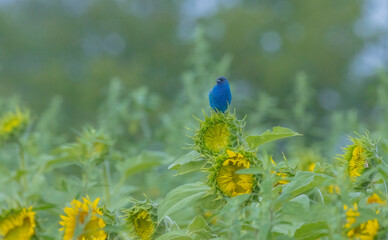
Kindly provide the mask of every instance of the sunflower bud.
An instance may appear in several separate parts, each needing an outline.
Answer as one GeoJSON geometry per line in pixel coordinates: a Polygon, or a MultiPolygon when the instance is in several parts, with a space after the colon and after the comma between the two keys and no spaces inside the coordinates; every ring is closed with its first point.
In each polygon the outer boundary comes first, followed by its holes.
{"type": "Polygon", "coordinates": [[[129,229],[130,237],[135,238],[133,239],[148,240],[153,239],[157,229],[157,205],[153,203],[148,199],[144,200],[146,201],[140,202],[132,199],[135,205],[129,209],[124,211],[127,225],[129,229]]]}
{"type": "Polygon", "coordinates": [[[344,166],[345,171],[347,176],[349,176],[355,187],[361,187],[367,185],[370,181],[372,176],[363,177],[362,175],[368,170],[371,169],[379,163],[380,157],[378,156],[376,151],[377,147],[377,142],[370,138],[368,134],[363,135],[358,138],[351,138],[353,144],[344,149],[345,153],[341,156],[341,160],[344,166]]]}
{"type": "Polygon", "coordinates": [[[9,112],[4,114],[0,119],[0,141],[2,142],[11,141],[13,140],[23,133],[27,127],[30,121],[30,115],[29,111],[25,110],[23,111],[18,108],[16,108],[14,112],[9,112]]]}

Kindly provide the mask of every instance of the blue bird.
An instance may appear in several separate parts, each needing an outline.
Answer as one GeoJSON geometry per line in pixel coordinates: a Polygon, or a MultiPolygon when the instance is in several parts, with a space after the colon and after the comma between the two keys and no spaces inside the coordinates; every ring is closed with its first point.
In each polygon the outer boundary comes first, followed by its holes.
{"type": "Polygon", "coordinates": [[[225,77],[221,77],[217,78],[217,83],[209,93],[209,101],[210,105],[215,111],[224,112],[226,111],[228,107],[231,103],[232,97],[228,81],[225,77]]]}

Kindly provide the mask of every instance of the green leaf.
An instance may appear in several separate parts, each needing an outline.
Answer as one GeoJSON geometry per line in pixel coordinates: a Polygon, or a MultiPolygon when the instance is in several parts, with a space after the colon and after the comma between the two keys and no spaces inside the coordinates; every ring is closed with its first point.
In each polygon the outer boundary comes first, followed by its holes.
{"type": "Polygon", "coordinates": [[[333,177],[325,174],[316,173],[312,172],[301,171],[297,172],[291,182],[286,185],[282,192],[282,193],[276,201],[276,206],[279,207],[281,206],[283,202],[291,199],[303,193],[305,193],[318,186],[322,187],[328,185],[333,181],[333,177]]]}
{"type": "Polygon", "coordinates": [[[188,236],[186,236],[186,232],[182,230],[183,231],[170,231],[158,237],[156,240],[192,240],[192,238],[188,236]]]}
{"type": "Polygon", "coordinates": [[[308,196],[304,194],[303,194],[301,195],[300,195],[291,200],[290,201],[290,202],[302,204],[301,205],[308,208],[310,205],[310,200],[308,196]]]}
{"type": "Polygon", "coordinates": [[[68,166],[69,165],[74,164],[79,165],[79,161],[77,159],[67,156],[65,157],[61,157],[53,159],[48,161],[44,164],[43,171],[50,171],[55,168],[68,166]]]}
{"type": "Polygon", "coordinates": [[[287,235],[292,236],[297,229],[306,222],[306,217],[309,213],[310,209],[310,198],[306,195],[302,194],[282,204],[280,209],[276,213],[274,219],[276,219],[274,222],[274,226],[271,232],[275,232],[287,235]]]}
{"type": "Polygon", "coordinates": [[[169,169],[177,170],[182,166],[190,162],[197,161],[201,161],[205,160],[201,157],[201,154],[194,150],[182,156],[172,163],[168,168],[169,169]]]}
{"type": "Polygon", "coordinates": [[[318,239],[329,235],[329,227],[326,221],[318,221],[320,222],[308,223],[303,225],[295,231],[294,238],[298,240],[301,240],[318,239]]]}
{"type": "Polygon", "coordinates": [[[55,208],[56,206],[57,208],[57,205],[49,203],[44,203],[46,204],[42,204],[37,206],[32,209],[35,211],[41,211],[55,208]]]}
{"type": "Polygon", "coordinates": [[[250,136],[246,139],[249,146],[253,148],[256,148],[265,143],[280,139],[281,139],[294,136],[302,136],[302,134],[296,132],[290,129],[282,127],[274,127],[272,131],[268,130],[262,134],[260,135],[254,136],[250,136]]]}
{"type": "Polygon", "coordinates": [[[183,165],[178,169],[178,174],[176,175],[180,175],[192,172],[197,171],[204,167],[206,165],[206,161],[204,160],[202,161],[193,161],[183,165]]]}
{"type": "Polygon", "coordinates": [[[191,184],[186,184],[178,187],[169,192],[166,197],[160,205],[158,209],[158,220],[159,222],[168,215],[185,208],[191,206],[206,194],[209,188],[208,186],[203,183],[195,183],[191,184]]]}
{"type": "Polygon", "coordinates": [[[198,230],[205,230],[210,231],[210,228],[207,223],[203,216],[197,215],[194,219],[189,225],[187,230],[189,233],[194,232],[198,230]]]}
{"type": "Polygon", "coordinates": [[[222,198],[220,198],[218,194],[214,193],[207,193],[205,196],[200,199],[199,198],[198,205],[200,205],[203,209],[210,210],[217,210],[221,208],[225,205],[226,201],[222,198]]]}
{"type": "Polygon", "coordinates": [[[205,159],[201,157],[201,154],[194,150],[184,155],[177,160],[168,167],[168,169],[178,170],[178,174],[176,175],[180,175],[196,171],[202,168],[206,163],[205,159]]]}
{"type": "Polygon", "coordinates": [[[151,160],[153,161],[141,162],[137,163],[133,165],[126,169],[125,173],[124,175],[126,179],[130,177],[132,175],[136,173],[144,171],[153,167],[154,167],[158,166],[162,164],[161,161],[155,160],[151,160]]]}
{"type": "Polygon", "coordinates": [[[210,239],[214,239],[215,235],[211,234],[211,229],[204,218],[201,216],[196,216],[190,225],[188,226],[187,231],[189,236],[196,240],[203,240],[210,239]]]}

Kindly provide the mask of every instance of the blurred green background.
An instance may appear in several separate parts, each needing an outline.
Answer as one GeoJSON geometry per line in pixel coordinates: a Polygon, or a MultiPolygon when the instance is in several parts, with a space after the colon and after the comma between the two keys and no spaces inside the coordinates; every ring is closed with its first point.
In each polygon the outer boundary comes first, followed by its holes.
{"type": "MultiPolygon", "coordinates": [[[[226,75],[232,86],[233,106],[241,117],[248,113],[248,120],[260,129],[278,124],[296,126],[296,131],[309,132],[306,137],[320,136],[312,131],[305,131],[311,126],[327,128],[336,111],[344,112],[342,118],[337,116],[337,121],[353,117],[365,122],[368,129],[375,129],[375,120],[382,117],[376,90],[388,60],[388,5],[385,0],[335,0],[295,1],[282,0],[262,1],[204,0],[158,1],[147,0],[116,1],[88,0],[0,0],[0,95],[5,98],[18,95],[25,106],[31,108],[38,117],[55,97],[60,104],[59,132],[68,132],[87,124],[97,125],[97,116],[106,113],[101,106],[106,99],[113,79],[124,96],[131,94],[132,103],[120,107],[126,108],[131,119],[127,127],[132,139],[145,138],[163,141],[166,136],[158,135],[156,128],[169,121],[180,111],[176,105],[186,106],[187,117],[207,109],[207,92],[215,83],[215,76],[226,75]],[[301,109],[283,113],[301,103],[301,109]],[[199,104],[192,104],[191,98],[200,98],[199,104]]],[[[106,119],[104,125],[115,124],[106,119]]],[[[343,125],[349,127],[349,121],[343,125]]]]}

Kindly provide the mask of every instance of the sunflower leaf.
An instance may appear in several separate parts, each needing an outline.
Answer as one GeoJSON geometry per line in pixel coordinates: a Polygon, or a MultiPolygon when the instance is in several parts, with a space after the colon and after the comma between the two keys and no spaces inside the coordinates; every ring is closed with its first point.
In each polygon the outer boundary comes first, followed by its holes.
{"type": "Polygon", "coordinates": [[[192,238],[188,236],[186,236],[186,232],[182,230],[178,230],[174,231],[170,231],[162,235],[155,240],[192,240],[192,238]]]}
{"type": "Polygon", "coordinates": [[[324,186],[332,184],[333,178],[328,175],[324,174],[317,173],[311,172],[299,171],[295,176],[290,183],[285,186],[282,193],[279,197],[276,202],[276,206],[279,207],[281,206],[283,202],[287,201],[299,195],[307,192],[318,186],[324,186]]]}
{"type": "Polygon", "coordinates": [[[203,217],[199,215],[200,216],[196,216],[194,219],[190,224],[187,229],[187,234],[191,237],[196,240],[214,239],[215,236],[210,233],[211,229],[204,218],[203,217]]]}
{"type": "Polygon", "coordinates": [[[160,205],[158,211],[158,223],[165,217],[173,213],[182,209],[193,205],[201,198],[206,194],[209,187],[203,183],[197,182],[199,183],[187,184],[183,185],[176,188],[169,192],[166,197],[160,205]]]}
{"type": "Polygon", "coordinates": [[[125,170],[124,175],[126,179],[133,175],[133,174],[141,172],[152,168],[158,166],[162,164],[160,163],[162,162],[153,160],[154,161],[151,161],[139,162],[131,166],[125,170]]]}
{"type": "Polygon", "coordinates": [[[203,217],[199,215],[194,218],[194,219],[190,224],[187,229],[189,233],[192,232],[199,230],[205,230],[209,231],[211,230],[206,221],[203,217]]]}
{"type": "Polygon", "coordinates": [[[329,227],[327,222],[325,221],[318,221],[320,222],[307,223],[303,225],[295,231],[294,238],[299,240],[318,239],[328,236],[329,232],[329,227]]]}
{"type": "Polygon", "coordinates": [[[290,129],[282,127],[274,127],[272,131],[268,130],[267,131],[260,135],[252,136],[247,137],[247,142],[250,147],[255,148],[256,148],[265,143],[266,143],[280,139],[286,138],[294,136],[302,136],[302,134],[296,132],[290,129]]]}
{"type": "Polygon", "coordinates": [[[168,169],[177,170],[178,170],[178,174],[176,175],[180,175],[184,174],[198,170],[203,167],[206,163],[205,159],[202,158],[200,153],[198,153],[198,152],[194,150],[190,152],[189,153],[182,156],[169,166],[168,169]]]}

